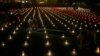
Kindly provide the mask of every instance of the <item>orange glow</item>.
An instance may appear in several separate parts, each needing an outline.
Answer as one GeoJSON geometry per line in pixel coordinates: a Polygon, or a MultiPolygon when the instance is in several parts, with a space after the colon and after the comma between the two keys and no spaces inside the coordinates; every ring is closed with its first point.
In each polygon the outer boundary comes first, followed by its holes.
{"type": "Polygon", "coordinates": [[[1,45],[3,48],[5,45],[5,43],[3,41],[1,45]]]}
{"type": "Polygon", "coordinates": [[[100,54],[100,48],[98,47],[97,46],[96,53],[99,54],[100,54]]]}
{"type": "Polygon", "coordinates": [[[50,49],[47,54],[47,56],[53,56],[52,52],[51,51],[50,49]]]}
{"type": "Polygon", "coordinates": [[[45,45],[48,46],[50,46],[50,42],[48,40],[45,45]]]}
{"type": "Polygon", "coordinates": [[[66,45],[68,45],[69,44],[67,40],[63,43],[66,45]]]}
{"type": "Polygon", "coordinates": [[[26,56],[26,55],[24,51],[23,50],[21,56],[26,56]]]}
{"type": "Polygon", "coordinates": [[[72,55],[76,55],[76,50],[74,49],[73,48],[72,55]]]}

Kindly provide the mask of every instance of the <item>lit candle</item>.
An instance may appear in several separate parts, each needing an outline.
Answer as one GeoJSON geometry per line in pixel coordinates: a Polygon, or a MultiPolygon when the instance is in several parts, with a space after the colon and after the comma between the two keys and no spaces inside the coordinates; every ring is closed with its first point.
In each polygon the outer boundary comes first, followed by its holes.
{"type": "Polygon", "coordinates": [[[64,34],[60,37],[65,38],[64,34]]]}
{"type": "Polygon", "coordinates": [[[45,29],[44,33],[47,34],[47,31],[45,29]]]}
{"type": "Polygon", "coordinates": [[[9,39],[10,40],[12,40],[12,36],[10,34],[9,39]]]}
{"type": "Polygon", "coordinates": [[[66,40],[64,44],[67,45],[69,44],[67,40],[66,40]]]}
{"type": "Polygon", "coordinates": [[[17,30],[19,30],[18,26],[16,29],[17,30]]]}
{"type": "Polygon", "coordinates": [[[1,30],[3,31],[4,29],[2,26],[1,30]]]}
{"type": "Polygon", "coordinates": [[[50,49],[47,54],[47,56],[52,56],[52,53],[50,49]]]}
{"type": "Polygon", "coordinates": [[[79,27],[79,31],[80,30],[83,28],[79,27]]]}
{"type": "Polygon", "coordinates": [[[53,26],[54,27],[55,27],[54,23],[53,26]]]}
{"type": "Polygon", "coordinates": [[[27,37],[28,40],[30,38],[28,34],[27,37]]]}
{"type": "Polygon", "coordinates": [[[63,26],[66,27],[66,24],[63,26]]]}
{"type": "Polygon", "coordinates": [[[16,34],[16,31],[14,29],[13,34],[16,34]]]}
{"type": "Polygon", "coordinates": [[[7,25],[4,26],[7,28],[7,25]]]}
{"type": "Polygon", "coordinates": [[[73,35],[75,32],[75,30],[72,30],[73,35]]]}
{"type": "Polygon", "coordinates": [[[97,27],[96,23],[94,26],[97,27]]]}
{"type": "Polygon", "coordinates": [[[19,24],[22,25],[22,23],[19,24]]]}
{"type": "Polygon", "coordinates": [[[73,22],[70,24],[73,25],[73,22]]]}
{"type": "Polygon", "coordinates": [[[23,50],[21,56],[26,56],[26,55],[24,51],[23,50]]]}
{"type": "Polygon", "coordinates": [[[100,48],[98,47],[97,46],[96,53],[99,54],[100,54],[100,48]]]}
{"type": "Polygon", "coordinates": [[[20,27],[20,26],[21,25],[17,26],[20,27]]]}
{"type": "Polygon", "coordinates": [[[74,26],[77,27],[77,25],[74,26]]]}
{"type": "Polygon", "coordinates": [[[87,23],[85,26],[86,27],[88,27],[87,23]]]}
{"type": "Polygon", "coordinates": [[[1,45],[3,48],[5,45],[5,43],[3,41],[1,45]]]}
{"type": "Polygon", "coordinates": [[[68,26],[68,31],[70,29],[68,26]]]}
{"type": "Polygon", "coordinates": [[[96,32],[100,32],[98,28],[96,32]]]}
{"type": "Polygon", "coordinates": [[[50,46],[50,42],[48,40],[45,45],[48,46],[50,46]]]}
{"type": "Polygon", "coordinates": [[[24,44],[25,47],[29,45],[28,44],[26,40],[24,44]]]}
{"type": "Polygon", "coordinates": [[[45,37],[47,40],[49,38],[47,34],[45,37]]]}
{"type": "Polygon", "coordinates": [[[73,48],[72,55],[76,55],[76,50],[74,49],[73,48]]]}
{"type": "Polygon", "coordinates": [[[11,23],[8,24],[11,25],[11,23]]]}
{"type": "Polygon", "coordinates": [[[28,34],[31,34],[31,31],[29,31],[28,34]]]}

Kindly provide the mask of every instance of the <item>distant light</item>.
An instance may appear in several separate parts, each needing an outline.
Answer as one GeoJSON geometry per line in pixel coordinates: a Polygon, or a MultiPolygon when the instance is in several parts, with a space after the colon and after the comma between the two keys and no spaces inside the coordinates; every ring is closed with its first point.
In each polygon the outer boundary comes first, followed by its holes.
{"type": "Polygon", "coordinates": [[[14,12],[10,12],[11,16],[13,13],[14,12]]]}
{"type": "Polygon", "coordinates": [[[57,9],[65,10],[67,8],[63,7],[58,7],[57,9]]]}
{"type": "Polygon", "coordinates": [[[73,22],[70,24],[73,25],[73,22]]]}
{"type": "Polygon", "coordinates": [[[72,5],[75,5],[77,3],[73,2],[72,5]]]}
{"type": "Polygon", "coordinates": [[[44,4],[46,2],[42,1],[40,2],[38,3],[40,4],[44,4]]]}
{"type": "Polygon", "coordinates": [[[22,3],[25,3],[25,1],[22,1],[22,3]]]}
{"type": "Polygon", "coordinates": [[[3,48],[5,45],[5,43],[3,41],[1,45],[3,48]]]}
{"type": "Polygon", "coordinates": [[[25,41],[24,46],[27,47],[28,45],[27,41],[25,41]]]}
{"type": "Polygon", "coordinates": [[[73,48],[72,55],[76,55],[76,50],[74,49],[73,48]]]}
{"type": "Polygon", "coordinates": [[[14,29],[13,34],[16,34],[16,31],[14,29]]]}
{"type": "Polygon", "coordinates": [[[70,30],[69,26],[67,29],[70,30]]]}
{"type": "Polygon", "coordinates": [[[22,25],[22,23],[19,24],[22,25]]]}
{"type": "Polygon", "coordinates": [[[28,1],[25,2],[28,3],[28,1]]]}
{"type": "Polygon", "coordinates": [[[47,34],[47,31],[45,29],[44,33],[47,34]]]}
{"type": "Polygon", "coordinates": [[[11,23],[8,24],[11,25],[11,23]]]}
{"type": "Polygon", "coordinates": [[[100,6],[100,3],[96,4],[100,6]]]}
{"type": "Polygon", "coordinates": [[[80,30],[83,28],[79,27],[79,31],[80,30]]]}
{"type": "Polygon", "coordinates": [[[46,27],[44,27],[44,30],[46,30],[46,27]]]}
{"type": "Polygon", "coordinates": [[[28,34],[31,34],[31,31],[29,31],[28,34]]]}
{"type": "Polygon", "coordinates": [[[77,27],[77,25],[74,26],[77,27]]]}
{"type": "Polygon", "coordinates": [[[48,40],[45,45],[48,46],[50,46],[50,42],[48,40]]]}
{"type": "Polygon", "coordinates": [[[49,38],[47,34],[46,34],[45,38],[48,39],[49,38]]]}
{"type": "Polygon", "coordinates": [[[2,26],[1,30],[4,31],[4,28],[2,26]]]}
{"type": "Polygon", "coordinates": [[[78,6],[78,10],[85,10],[83,8],[79,7],[78,6]]]}
{"type": "Polygon", "coordinates": [[[12,22],[15,23],[15,21],[12,22]]]}
{"type": "Polygon", "coordinates": [[[16,29],[17,30],[19,30],[18,26],[16,29]]]}
{"type": "Polygon", "coordinates": [[[89,23],[90,25],[92,24],[90,23],[89,23]]]}
{"type": "Polygon", "coordinates": [[[20,26],[21,25],[17,26],[20,27],[20,26]]]}
{"type": "Polygon", "coordinates": [[[61,38],[65,38],[64,33],[61,37],[61,38]]]}
{"type": "Polygon", "coordinates": [[[53,26],[54,27],[55,27],[54,23],[53,26]]]}
{"type": "Polygon", "coordinates": [[[65,23],[64,27],[68,26],[66,25],[65,23]]]}
{"type": "Polygon", "coordinates": [[[12,40],[12,36],[10,35],[8,39],[11,40],[12,40]]]}
{"type": "Polygon", "coordinates": [[[86,27],[88,27],[87,23],[85,26],[86,27]]]}
{"type": "Polygon", "coordinates": [[[75,32],[75,30],[72,30],[73,35],[75,32]]]}
{"type": "Polygon", "coordinates": [[[98,28],[96,32],[100,32],[98,28]]]}
{"type": "Polygon", "coordinates": [[[7,25],[4,26],[7,28],[7,25]]]}
{"type": "Polygon", "coordinates": [[[96,23],[94,26],[97,27],[96,23]]]}
{"type": "Polygon", "coordinates": [[[27,37],[28,40],[30,38],[28,34],[27,37]]]}

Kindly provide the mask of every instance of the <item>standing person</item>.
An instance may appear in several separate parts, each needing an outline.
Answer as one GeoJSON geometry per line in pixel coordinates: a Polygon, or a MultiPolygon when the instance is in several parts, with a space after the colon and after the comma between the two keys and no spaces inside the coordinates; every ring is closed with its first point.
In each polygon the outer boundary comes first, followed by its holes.
{"type": "Polygon", "coordinates": [[[33,18],[35,19],[30,18],[28,21],[29,25],[29,30],[35,29],[39,27],[38,26],[37,19],[33,18]]]}
{"type": "Polygon", "coordinates": [[[29,26],[29,30],[32,30],[32,24],[33,22],[31,17],[28,21],[29,26]]]}
{"type": "Polygon", "coordinates": [[[78,38],[77,38],[79,42],[79,56],[92,56],[90,55],[95,56],[96,44],[96,39],[95,41],[96,35],[94,32],[87,30],[82,30],[78,36],[78,38]]]}
{"type": "Polygon", "coordinates": [[[37,29],[38,27],[37,19],[35,18],[34,18],[32,26],[33,29],[37,29]]]}

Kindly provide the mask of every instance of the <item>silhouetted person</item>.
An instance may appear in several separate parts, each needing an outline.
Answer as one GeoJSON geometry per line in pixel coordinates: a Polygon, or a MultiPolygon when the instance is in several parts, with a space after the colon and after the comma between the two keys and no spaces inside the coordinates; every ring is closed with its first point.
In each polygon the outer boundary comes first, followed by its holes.
{"type": "Polygon", "coordinates": [[[31,17],[28,21],[29,27],[30,32],[32,29],[32,19],[31,17]]]}
{"type": "Polygon", "coordinates": [[[38,24],[36,19],[34,18],[33,20],[32,18],[28,20],[29,26],[29,30],[35,29],[38,28],[38,24]]]}
{"type": "Polygon", "coordinates": [[[86,30],[82,30],[78,36],[79,46],[79,56],[92,56],[90,55],[94,56],[95,54],[96,46],[96,42],[95,37],[96,39],[96,34],[94,32],[86,30]]]}

